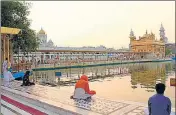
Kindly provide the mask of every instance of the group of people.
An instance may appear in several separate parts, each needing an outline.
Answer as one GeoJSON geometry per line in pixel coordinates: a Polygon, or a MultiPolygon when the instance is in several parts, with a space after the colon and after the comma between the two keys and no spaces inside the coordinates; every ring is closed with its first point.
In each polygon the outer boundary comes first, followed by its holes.
{"type": "MultiPolygon", "coordinates": [[[[12,74],[9,70],[11,67],[8,62],[8,58],[7,57],[3,63],[3,74],[4,80],[3,78],[4,86],[8,87],[10,82],[10,81],[14,80],[14,78],[12,74]]],[[[34,83],[30,82],[29,78],[30,74],[30,71],[26,71],[26,72],[23,77],[23,82],[21,86],[25,86],[36,85],[34,83]]]]}
{"type": "MultiPolygon", "coordinates": [[[[155,87],[157,93],[151,97],[149,98],[148,103],[148,109],[149,115],[170,115],[171,113],[171,102],[169,98],[165,96],[164,97],[165,85],[161,83],[157,83],[155,87]]],[[[73,95],[69,98],[74,99],[82,99],[84,100],[91,99],[92,96],[96,94],[96,91],[92,90],[89,89],[89,85],[88,78],[86,75],[82,75],[80,79],[81,80],[78,80],[75,86],[75,90],[73,95]]],[[[3,64],[3,72],[5,84],[5,86],[8,86],[10,81],[14,79],[12,74],[9,70],[8,72],[8,60],[7,57],[3,64]]],[[[23,82],[21,86],[24,86],[35,85],[35,84],[29,81],[30,71],[26,71],[26,72],[23,78],[23,82]]]]}
{"type": "MultiPolygon", "coordinates": [[[[169,98],[165,96],[164,97],[165,85],[161,83],[157,83],[159,84],[156,84],[155,88],[157,93],[151,97],[149,98],[148,103],[148,111],[145,113],[148,115],[170,115],[171,113],[171,102],[169,98]]],[[[89,88],[88,77],[86,75],[82,75],[80,79],[81,80],[78,80],[75,86],[75,90],[73,95],[69,98],[74,99],[85,99],[83,100],[91,99],[92,96],[96,94],[96,93],[94,90],[90,90],[89,88]]]]}

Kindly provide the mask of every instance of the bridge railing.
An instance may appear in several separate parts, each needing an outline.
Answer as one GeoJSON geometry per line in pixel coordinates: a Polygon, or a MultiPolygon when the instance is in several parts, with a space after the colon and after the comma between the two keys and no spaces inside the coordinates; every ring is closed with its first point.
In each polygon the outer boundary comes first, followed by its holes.
{"type": "Polygon", "coordinates": [[[32,63],[18,63],[20,64],[17,63],[12,65],[12,70],[15,71],[20,71],[24,70],[31,69],[32,65],[32,63]]]}

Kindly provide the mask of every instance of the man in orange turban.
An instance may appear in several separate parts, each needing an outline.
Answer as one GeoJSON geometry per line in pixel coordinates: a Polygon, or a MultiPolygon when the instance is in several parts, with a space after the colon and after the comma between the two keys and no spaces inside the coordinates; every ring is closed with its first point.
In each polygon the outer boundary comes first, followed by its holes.
{"type": "Polygon", "coordinates": [[[91,95],[92,97],[95,93],[96,95],[96,92],[92,90],[90,91],[89,87],[88,78],[86,75],[82,75],[80,79],[81,80],[78,80],[75,86],[75,88],[74,95],[70,97],[73,99],[86,99],[91,98],[91,95]]]}

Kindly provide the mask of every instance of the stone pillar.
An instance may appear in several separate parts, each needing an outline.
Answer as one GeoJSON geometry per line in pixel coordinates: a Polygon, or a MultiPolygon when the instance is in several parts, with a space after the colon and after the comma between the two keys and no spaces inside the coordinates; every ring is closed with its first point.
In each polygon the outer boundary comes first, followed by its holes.
{"type": "Polygon", "coordinates": [[[5,35],[4,33],[3,38],[3,61],[4,61],[6,57],[5,58],[6,46],[5,48],[6,45],[5,38],[6,40],[5,35]]]}
{"type": "Polygon", "coordinates": [[[41,64],[43,64],[44,58],[44,54],[42,52],[41,54],[41,64]]]}
{"type": "Polygon", "coordinates": [[[15,63],[13,61],[13,53],[12,46],[12,42],[13,41],[9,40],[9,60],[11,64],[15,63]]]}
{"type": "Polygon", "coordinates": [[[6,49],[7,47],[6,56],[8,58],[8,62],[10,62],[9,49],[10,45],[9,47],[9,38],[6,39],[7,45],[6,49]]]}
{"type": "Polygon", "coordinates": [[[4,40],[3,35],[1,35],[1,60],[3,63],[4,59],[4,44],[3,40],[3,38],[4,40]]]}

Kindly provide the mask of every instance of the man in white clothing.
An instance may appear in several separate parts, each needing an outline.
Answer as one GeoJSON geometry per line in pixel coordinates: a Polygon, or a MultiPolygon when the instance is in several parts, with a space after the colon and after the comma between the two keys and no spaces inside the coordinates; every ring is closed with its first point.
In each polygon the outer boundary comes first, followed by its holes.
{"type": "Polygon", "coordinates": [[[4,84],[4,86],[9,86],[9,82],[12,80],[14,80],[14,78],[11,72],[9,71],[8,70],[8,58],[6,58],[6,59],[3,63],[3,72],[4,80],[3,78],[4,84]]]}
{"type": "Polygon", "coordinates": [[[3,63],[3,75],[5,71],[6,72],[8,68],[8,58],[6,58],[6,59],[3,63]]]}
{"type": "Polygon", "coordinates": [[[3,73],[4,79],[3,78],[4,86],[8,87],[10,82],[10,81],[14,80],[14,78],[11,72],[10,71],[6,71],[3,73]]]}

